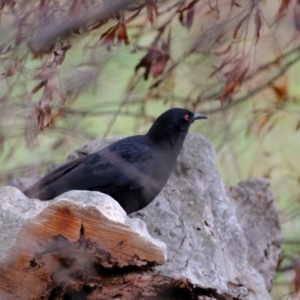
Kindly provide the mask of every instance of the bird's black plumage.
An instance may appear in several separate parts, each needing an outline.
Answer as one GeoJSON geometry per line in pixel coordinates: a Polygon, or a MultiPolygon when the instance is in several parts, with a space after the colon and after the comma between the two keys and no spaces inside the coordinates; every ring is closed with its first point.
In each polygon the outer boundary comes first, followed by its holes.
{"type": "Polygon", "coordinates": [[[99,151],[74,160],[65,164],[48,174],[31,187],[24,191],[25,195],[31,198],[37,198],[43,200],[49,200],[69,190],[84,190],[99,191],[109,195],[119,202],[122,207],[128,214],[138,210],[148,205],[158,194],[164,186],[168,179],[174,167],[190,125],[196,119],[206,118],[204,115],[193,113],[187,110],[179,108],[175,108],[167,111],[158,117],[146,135],[141,135],[131,136],[120,140],[99,151]]]}

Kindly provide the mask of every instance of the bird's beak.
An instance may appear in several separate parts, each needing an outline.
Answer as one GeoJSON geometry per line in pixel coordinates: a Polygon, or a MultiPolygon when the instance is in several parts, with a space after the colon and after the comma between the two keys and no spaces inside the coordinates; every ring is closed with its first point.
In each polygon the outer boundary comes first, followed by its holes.
{"type": "Polygon", "coordinates": [[[194,120],[201,119],[208,119],[208,117],[202,114],[198,113],[194,113],[193,117],[192,118],[192,123],[194,120]]]}

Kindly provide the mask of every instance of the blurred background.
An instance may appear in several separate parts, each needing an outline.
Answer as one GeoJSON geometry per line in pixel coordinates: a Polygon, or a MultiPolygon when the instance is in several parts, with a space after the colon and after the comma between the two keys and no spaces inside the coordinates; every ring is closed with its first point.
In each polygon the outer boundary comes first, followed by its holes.
{"type": "Polygon", "coordinates": [[[1,0],[0,8],[0,185],[9,184],[13,178],[45,173],[51,164],[64,162],[71,151],[94,139],[145,133],[158,115],[170,107],[183,107],[209,115],[209,121],[193,125],[190,130],[205,135],[213,144],[216,150],[216,159],[224,182],[230,186],[250,177],[264,177],[269,178],[277,200],[283,234],[282,254],[272,295],[274,299],[286,299],[298,295],[300,284],[300,234],[300,105],[300,2],[296,0],[75,0],[21,0],[17,1],[1,0]]]}

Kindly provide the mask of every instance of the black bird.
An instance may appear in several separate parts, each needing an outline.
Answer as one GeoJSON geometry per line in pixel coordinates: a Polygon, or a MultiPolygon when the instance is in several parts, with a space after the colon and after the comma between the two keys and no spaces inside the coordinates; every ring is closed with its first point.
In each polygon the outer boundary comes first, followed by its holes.
{"type": "Polygon", "coordinates": [[[50,200],[63,193],[70,190],[82,190],[99,191],[108,194],[118,202],[128,214],[143,208],[149,204],[159,193],[166,183],[175,165],[190,125],[194,120],[207,118],[205,115],[194,113],[188,110],[180,108],[174,108],[165,112],[159,116],[149,130],[147,134],[131,136],[120,140],[99,151],[74,160],[63,165],[48,174],[26,190],[25,189],[24,194],[31,198],[37,198],[41,200],[50,200]]]}

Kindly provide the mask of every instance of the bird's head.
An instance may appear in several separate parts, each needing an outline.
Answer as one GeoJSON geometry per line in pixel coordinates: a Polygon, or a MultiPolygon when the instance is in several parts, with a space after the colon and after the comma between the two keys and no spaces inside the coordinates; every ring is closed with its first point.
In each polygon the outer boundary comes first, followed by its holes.
{"type": "Polygon", "coordinates": [[[208,117],[202,114],[192,112],[186,109],[178,108],[174,108],[168,110],[159,116],[153,124],[149,131],[147,135],[153,140],[157,142],[162,141],[169,141],[177,144],[181,148],[183,142],[188,131],[189,127],[195,120],[202,119],[207,119],[208,117]]]}

